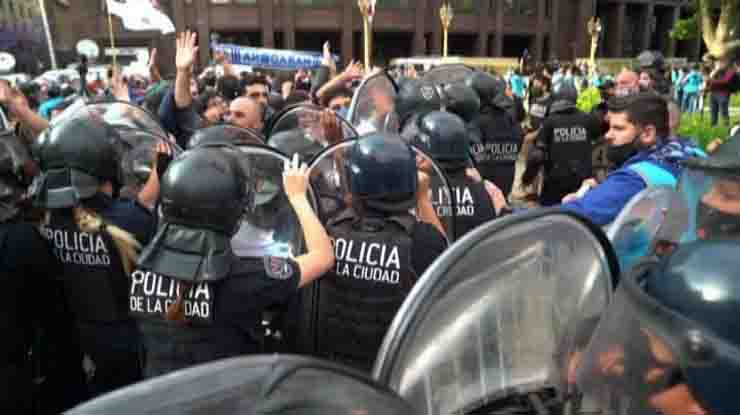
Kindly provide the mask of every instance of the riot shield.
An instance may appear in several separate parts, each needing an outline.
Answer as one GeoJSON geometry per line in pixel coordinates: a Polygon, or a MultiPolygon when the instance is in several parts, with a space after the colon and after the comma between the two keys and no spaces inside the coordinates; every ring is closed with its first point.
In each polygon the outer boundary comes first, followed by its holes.
{"type": "Polygon", "coordinates": [[[244,145],[261,145],[265,143],[264,139],[258,132],[251,129],[243,128],[227,124],[220,124],[213,126],[207,127],[197,130],[190,139],[187,144],[187,149],[209,144],[244,145]]]}
{"type": "Polygon", "coordinates": [[[163,138],[168,138],[167,134],[154,115],[140,107],[126,102],[114,101],[115,102],[95,103],[88,104],[79,108],[69,115],[74,117],[87,116],[98,118],[102,120],[107,124],[116,127],[119,131],[134,130],[145,131],[163,138]]]}
{"type": "MultiPolygon", "coordinates": [[[[319,215],[323,224],[352,208],[352,196],[349,190],[345,169],[348,151],[356,140],[348,140],[328,148],[316,156],[310,165],[310,176],[312,185],[317,197],[319,215]]],[[[431,157],[415,146],[409,145],[416,153],[419,170],[425,172],[430,178],[430,197],[444,228],[448,241],[455,235],[456,211],[455,197],[451,197],[452,191],[444,171],[431,157]]]]}
{"type": "Polygon", "coordinates": [[[69,414],[184,414],[232,415],[243,414],[266,415],[406,415],[411,414],[409,405],[392,391],[361,374],[345,367],[320,360],[288,355],[259,355],[248,357],[227,359],[179,371],[117,390],[72,409],[69,414]]]}
{"type": "MultiPolygon", "coordinates": [[[[254,209],[246,212],[239,230],[232,239],[232,248],[238,257],[256,257],[271,256],[294,257],[303,253],[305,249],[302,229],[297,217],[284,192],[282,176],[284,165],[290,159],[281,153],[265,146],[249,145],[236,146],[240,151],[239,157],[247,172],[248,180],[255,184],[256,190],[254,209]]],[[[309,190],[309,200],[315,205],[314,191],[309,190]]]]}
{"type": "Polygon", "coordinates": [[[334,143],[359,136],[350,123],[339,115],[314,105],[301,104],[286,109],[276,115],[269,129],[268,137],[268,145],[281,151],[290,157],[297,152],[305,160],[310,160],[323,149],[334,143]]]}
{"type": "Polygon", "coordinates": [[[473,72],[473,69],[462,64],[448,64],[438,66],[425,73],[422,77],[422,80],[437,85],[446,85],[456,83],[462,83],[473,72]]]}
{"type": "Polygon", "coordinates": [[[136,200],[136,196],[147,181],[155,164],[157,156],[156,149],[159,143],[165,143],[169,147],[173,157],[177,156],[182,150],[175,143],[171,143],[161,136],[142,130],[124,128],[120,133],[118,142],[121,155],[120,163],[121,195],[136,200]]]}
{"type": "Polygon", "coordinates": [[[398,132],[400,128],[400,121],[395,108],[395,101],[397,93],[397,87],[395,83],[386,72],[379,72],[366,78],[355,92],[349,109],[348,120],[361,136],[373,132],[398,132]]]}
{"type": "Polygon", "coordinates": [[[677,243],[686,229],[688,216],[686,206],[678,193],[672,187],[664,186],[648,188],[635,195],[622,210],[618,217],[608,228],[607,235],[612,244],[620,263],[620,268],[626,272],[642,258],[647,255],[655,253],[656,243],[662,242],[677,243]],[[670,211],[671,220],[667,220],[670,211]]]}
{"type": "Polygon", "coordinates": [[[373,376],[381,383],[388,385],[411,403],[416,412],[430,415],[494,413],[559,413],[575,381],[571,373],[580,351],[586,346],[592,330],[611,298],[618,267],[613,253],[602,231],[572,214],[553,210],[539,210],[493,221],[476,229],[460,240],[435,261],[418,282],[403,304],[385,338],[374,367],[373,376]]]}

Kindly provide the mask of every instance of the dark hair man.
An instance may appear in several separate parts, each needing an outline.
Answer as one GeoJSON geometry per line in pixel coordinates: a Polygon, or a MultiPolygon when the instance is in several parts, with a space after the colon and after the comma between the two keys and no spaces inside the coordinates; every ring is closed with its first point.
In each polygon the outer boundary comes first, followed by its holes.
{"type": "Polygon", "coordinates": [[[613,99],[609,106],[609,120],[610,128],[606,136],[609,146],[607,151],[610,162],[615,165],[615,170],[600,184],[580,198],[574,193],[563,198],[564,208],[581,214],[601,226],[611,223],[632,197],[647,187],[662,185],[675,186],[682,169],[681,162],[692,155],[699,154],[700,150],[688,142],[668,141],[669,129],[667,102],[655,93],[641,93],[631,96],[613,99]]]}

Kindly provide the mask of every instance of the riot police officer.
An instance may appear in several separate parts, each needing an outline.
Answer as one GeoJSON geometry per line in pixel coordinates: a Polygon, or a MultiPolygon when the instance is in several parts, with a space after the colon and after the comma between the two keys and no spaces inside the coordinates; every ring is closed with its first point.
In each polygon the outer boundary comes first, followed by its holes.
{"type": "Polygon", "coordinates": [[[298,289],[324,274],[334,263],[330,240],[306,199],[307,181],[306,165],[299,166],[297,156],[284,172],[285,191],[302,227],[308,253],[294,258],[268,257],[260,258],[237,258],[232,249],[230,239],[237,231],[244,214],[254,207],[255,184],[244,161],[238,159],[239,149],[205,146],[187,151],[173,161],[162,178],[160,220],[157,234],[144,250],[130,279],[128,304],[139,323],[146,348],[145,377],[151,377],[201,363],[258,351],[257,331],[263,309],[294,294],[298,289]]]}
{"type": "Polygon", "coordinates": [[[395,313],[418,278],[446,247],[446,242],[429,197],[429,176],[417,171],[416,153],[399,137],[391,134],[375,133],[360,138],[349,146],[343,155],[344,165],[342,175],[346,178],[352,206],[328,220],[327,229],[333,240],[337,265],[319,282],[318,351],[321,355],[366,370],[370,369],[385,333],[395,313]],[[417,218],[409,212],[415,206],[417,218]]]}
{"type": "Polygon", "coordinates": [[[61,271],[61,266],[32,222],[24,222],[28,210],[24,198],[34,166],[29,153],[18,137],[11,133],[0,136],[0,253],[0,273],[4,294],[0,307],[0,329],[6,338],[0,346],[0,407],[8,414],[57,413],[68,408],[85,398],[80,364],[74,372],[74,364],[70,364],[76,354],[82,360],[75,342],[70,341],[67,331],[72,328],[72,319],[60,294],[57,278],[61,271]],[[43,335],[45,346],[42,352],[40,343],[34,340],[43,335]]]}
{"type": "Polygon", "coordinates": [[[578,190],[582,182],[592,176],[592,143],[598,139],[600,134],[600,125],[596,118],[579,110],[576,106],[578,92],[573,88],[563,87],[553,98],[548,115],[538,133],[536,145],[541,148],[544,153],[544,180],[542,192],[540,198],[540,205],[549,206],[560,203],[563,197],[578,190]]]}
{"type": "Polygon", "coordinates": [[[603,409],[610,413],[616,403],[629,414],[656,413],[668,415],[688,414],[727,415],[735,413],[740,403],[737,397],[735,380],[740,374],[740,363],[737,358],[740,353],[740,328],[737,316],[740,292],[737,276],[740,259],[737,254],[740,245],[739,241],[698,241],[681,246],[670,256],[662,261],[648,260],[633,268],[629,275],[623,277],[614,299],[603,317],[588,347],[578,370],[578,384],[585,394],[601,401],[603,409]]]}
{"type": "Polygon", "coordinates": [[[62,278],[66,298],[75,317],[81,346],[86,356],[85,366],[89,379],[90,393],[94,396],[137,381],[141,378],[139,361],[140,339],[134,320],[128,316],[127,297],[127,278],[140,246],[148,242],[153,224],[145,199],[158,191],[157,169],[152,169],[149,178],[137,200],[114,199],[114,194],[120,189],[119,166],[121,156],[116,142],[119,138],[115,129],[93,117],[82,116],[65,120],[51,127],[35,147],[35,156],[42,172],[34,184],[32,194],[36,205],[49,210],[41,231],[63,265],[62,278]]]}
{"type": "Polygon", "coordinates": [[[474,72],[465,81],[467,85],[476,91],[481,101],[481,114],[471,123],[471,127],[479,132],[481,143],[472,145],[472,152],[479,170],[484,179],[489,180],[493,183],[506,195],[510,194],[513,184],[516,164],[523,141],[523,134],[521,128],[514,118],[507,111],[505,92],[505,84],[501,81],[486,73],[480,72],[474,72]]]}
{"type": "Polygon", "coordinates": [[[432,183],[432,201],[439,217],[455,217],[455,235],[449,235],[456,240],[479,225],[495,218],[497,214],[494,196],[494,186],[482,180],[476,169],[470,166],[470,144],[467,137],[465,125],[461,119],[453,114],[436,111],[415,118],[411,127],[404,130],[403,136],[428,153],[442,168],[447,176],[455,203],[450,203],[448,195],[440,189],[441,183],[432,183]],[[455,208],[455,214],[447,210],[455,208]]]}
{"type": "Polygon", "coordinates": [[[720,145],[710,157],[695,156],[687,159],[684,164],[685,168],[679,182],[679,189],[689,209],[689,229],[682,238],[683,243],[697,239],[737,239],[740,235],[740,135],[736,135],[720,145]]]}

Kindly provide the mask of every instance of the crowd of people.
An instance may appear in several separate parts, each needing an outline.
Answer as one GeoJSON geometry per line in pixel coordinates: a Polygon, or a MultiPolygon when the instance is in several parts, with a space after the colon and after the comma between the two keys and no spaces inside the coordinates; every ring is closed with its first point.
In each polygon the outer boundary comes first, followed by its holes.
{"type": "MultiPolygon", "coordinates": [[[[736,322],[718,328],[701,297],[690,293],[692,307],[682,308],[660,284],[667,274],[690,281],[699,268],[680,268],[705,252],[687,242],[736,236],[740,137],[722,137],[707,150],[677,133],[681,113],[702,111],[702,97],[708,93],[713,125],[722,117],[729,126],[729,102],[740,78],[731,61],[722,58],[709,73],[695,66],[667,68],[658,53],[642,54],[639,68],[626,68],[612,76],[570,64],[546,64],[498,75],[461,67],[431,78],[412,67],[394,75],[353,61],[340,71],[326,46],[320,68],[289,73],[236,73],[225,55],[214,53],[214,67],[197,72],[198,42],[193,32],[178,35],[174,77],[161,76],[154,52],[148,79],[125,79],[113,69],[106,81],[81,79],[79,89],[59,84],[11,86],[0,80],[0,103],[13,125],[0,139],[0,213],[2,217],[0,265],[7,293],[0,315],[7,338],[0,350],[0,403],[10,413],[58,413],[84,401],[138,381],[222,358],[273,351],[303,352],[284,322],[279,347],[268,343],[262,320],[276,308],[294,323],[309,313],[297,298],[313,284],[322,292],[318,315],[318,348],[310,353],[368,371],[392,319],[417,280],[452,243],[482,224],[532,208],[556,206],[603,228],[612,224],[626,205],[643,190],[659,186],[686,187],[699,172],[705,178],[721,170],[722,181],[698,190],[690,237],[662,241],[667,263],[650,270],[659,276],[644,289],[650,296],[738,349],[736,322]],[[237,244],[260,245],[259,235],[277,235],[295,223],[289,255],[242,253],[237,244]],[[603,100],[590,114],[577,109],[580,90],[597,87],[603,100]]],[[[705,413],[730,414],[691,380],[682,402],[705,413]]],[[[675,403],[651,402],[653,410],[676,415],[675,403]]],[[[727,303],[737,304],[740,288],[726,286],[727,303]]],[[[609,335],[616,318],[610,314],[597,336],[609,335]]],[[[662,391],[687,383],[679,376],[661,384],[662,391]]],[[[723,262],[718,279],[735,269],[723,262]]]]}

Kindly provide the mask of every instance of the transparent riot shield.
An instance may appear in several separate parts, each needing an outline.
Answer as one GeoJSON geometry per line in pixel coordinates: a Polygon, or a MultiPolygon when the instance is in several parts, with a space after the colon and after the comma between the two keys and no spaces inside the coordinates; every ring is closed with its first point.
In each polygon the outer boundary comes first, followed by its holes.
{"type": "Polygon", "coordinates": [[[132,130],[136,130],[145,131],[164,138],[169,137],[156,117],[141,107],[125,102],[114,101],[116,102],[94,103],[87,104],[75,110],[69,115],[74,117],[87,116],[100,119],[107,124],[117,128],[119,131],[132,130]]]}
{"type": "Polygon", "coordinates": [[[395,108],[395,101],[397,93],[397,86],[390,76],[385,72],[379,72],[366,78],[355,92],[349,109],[348,120],[360,135],[378,131],[391,132],[398,132],[400,128],[400,121],[395,108]]]}
{"type": "Polygon", "coordinates": [[[618,217],[608,228],[607,235],[612,244],[620,263],[621,270],[626,272],[642,258],[648,255],[656,253],[657,243],[678,243],[682,234],[686,231],[688,215],[686,206],[679,194],[672,187],[664,186],[648,188],[635,195],[622,210],[618,217]]]}
{"type": "MultiPolygon", "coordinates": [[[[316,193],[318,204],[318,211],[323,222],[326,223],[349,209],[353,209],[352,200],[345,169],[349,150],[356,140],[348,140],[328,148],[316,156],[310,165],[310,174],[312,186],[316,193]]],[[[455,199],[451,197],[452,191],[444,171],[433,159],[417,147],[409,145],[417,154],[417,165],[419,170],[427,174],[430,180],[430,192],[429,196],[445,231],[448,241],[455,235],[456,212],[455,199]]]]}
{"type": "Polygon", "coordinates": [[[475,71],[472,68],[468,67],[463,64],[448,64],[438,66],[425,73],[422,77],[422,81],[430,82],[436,85],[445,85],[464,82],[469,75],[475,71]]]}
{"type": "Polygon", "coordinates": [[[574,388],[575,378],[571,374],[578,365],[579,352],[585,348],[593,328],[610,301],[618,266],[609,244],[601,230],[569,213],[551,210],[539,210],[493,221],[476,229],[457,242],[432,264],[409,294],[386,335],[373,370],[374,379],[389,386],[412,404],[416,413],[431,415],[501,413],[557,413],[576,395],[567,390],[574,388]]]}
{"type": "Polygon", "coordinates": [[[248,357],[227,359],[179,371],[114,391],[72,409],[68,414],[148,414],[152,415],[181,414],[234,415],[240,414],[267,415],[407,415],[412,413],[408,404],[395,393],[364,375],[342,366],[320,360],[288,355],[259,355],[248,357]]]}
{"type": "MultiPolygon", "coordinates": [[[[271,256],[294,257],[305,252],[302,228],[283,190],[283,174],[284,165],[289,159],[283,154],[273,149],[264,146],[250,145],[236,146],[240,151],[240,160],[247,171],[247,179],[255,183],[256,191],[254,209],[245,213],[240,229],[232,239],[232,248],[238,257],[256,257],[271,256]]],[[[314,191],[309,190],[309,200],[315,205],[314,191]]]]}
{"type": "Polygon", "coordinates": [[[157,158],[157,146],[162,143],[169,147],[172,157],[175,157],[183,151],[174,143],[169,142],[163,137],[144,130],[128,129],[124,128],[120,133],[118,142],[121,154],[120,161],[121,181],[121,196],[135,199],[138,193],[147,181],[156,162],[157,158]]]}
{"type": "Polygon", "coordinates": [[[276,116],[270,127],[268,135],[268,145],[281,151],[290,157],[297,152],[304,160],[309,161],[322,150],[332,144],[345,140],[357,137],[357,133],[350,123],[339,115],[314,105],[302,104],[284,110],[276,116]]]}
{"type": "Polygon", "coordinates": [[[243,145],[263,145],[265,141],[261,134],[254,130],[235,126],[227,124],[221,124],[213,126],[197,129],[190,139],[187,144],[188,149],[208,144],[243,145]]]}

